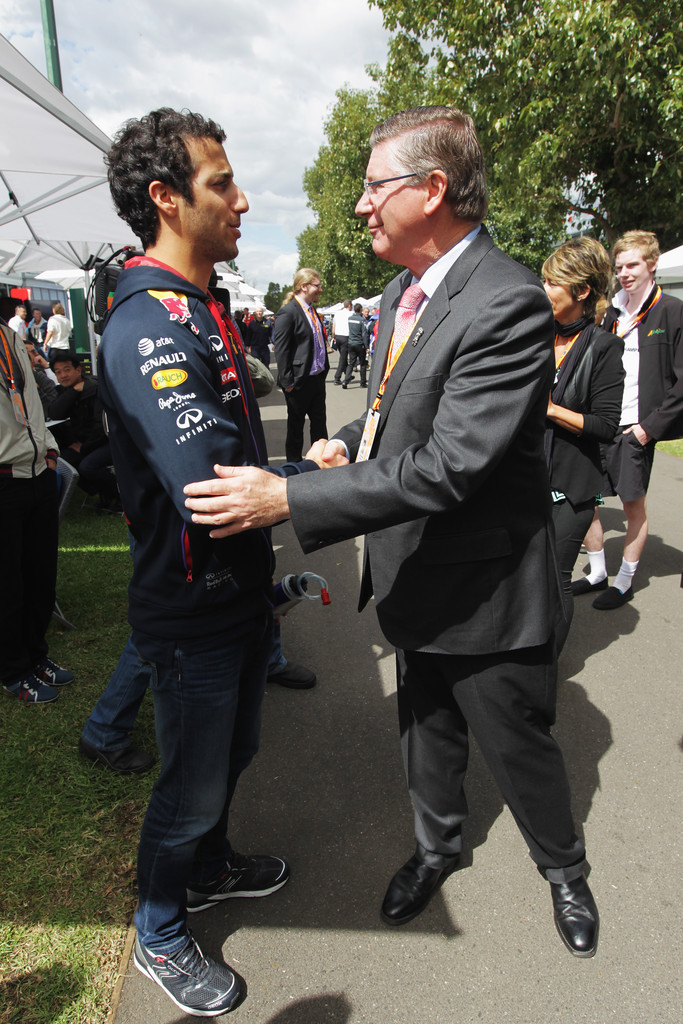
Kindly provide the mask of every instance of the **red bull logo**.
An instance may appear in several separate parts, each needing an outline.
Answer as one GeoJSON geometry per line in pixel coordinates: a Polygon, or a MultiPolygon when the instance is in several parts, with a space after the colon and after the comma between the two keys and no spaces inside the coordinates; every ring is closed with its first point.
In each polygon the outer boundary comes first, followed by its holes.
{"type": "Polygon", "coordinates": [[[168,291],[159,291],[149,290],[149,294],[158,299],[161,303],[169,312],[169,320],[176,321],[180,324],[186,323],[190,317],[190,313],[187,299],[185,295],[168,291]]]}

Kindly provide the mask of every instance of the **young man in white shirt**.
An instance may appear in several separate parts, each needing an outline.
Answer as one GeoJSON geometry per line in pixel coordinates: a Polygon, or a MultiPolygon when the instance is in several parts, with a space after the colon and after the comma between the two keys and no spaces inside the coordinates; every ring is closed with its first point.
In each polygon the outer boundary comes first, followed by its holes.
{"type": "Polygon", "coordinates": [[[620,427],[615,439],[602,450],[605,479],[603,494],[618,495],[622,502],[627,522],[622,563],[613,585],[608,586],[602,527],[597,509],[585,541],[590,563],[590,574],[572,584],[574,596],[601,590],[592,605],[599,610],[613,610],[633,599],[633,580],[648,534],[646,498],[653,462],[656,441],[680,435],[683,424],[683,303],[662,291],[653,278],[660,252],[656,235],[646,231],[630,231],[617,240],[613,249],[616,275],[622,286],[605,315],[602,327],[619,335],[624,341],[623,365],[626,373],[620,427]]]}

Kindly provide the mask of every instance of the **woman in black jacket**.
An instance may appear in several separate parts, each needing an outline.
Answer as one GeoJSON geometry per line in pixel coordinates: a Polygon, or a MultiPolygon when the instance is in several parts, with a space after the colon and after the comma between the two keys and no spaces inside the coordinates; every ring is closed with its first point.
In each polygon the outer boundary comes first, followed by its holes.
{"type": "Polygon", "coordinates": [[[622,362],[623,344],[619,338],[601,329],[594,322],[596,305],[607,289],[610,276],[610,260],[603,246],[592,238],[585,237],[562,244],[543,265],[544,286],[552,305],[555,319],[555,354],[556,374],[548,405],[545,444],[553,498],[553,515],[562,585],[565,619],[557,631],[558,654],[565,644],[573,613],[571,579],[574,564],[600,495],[602,476],[599,443],[611,441],[618,427],[621,409],[624,375],[622,362]]]}

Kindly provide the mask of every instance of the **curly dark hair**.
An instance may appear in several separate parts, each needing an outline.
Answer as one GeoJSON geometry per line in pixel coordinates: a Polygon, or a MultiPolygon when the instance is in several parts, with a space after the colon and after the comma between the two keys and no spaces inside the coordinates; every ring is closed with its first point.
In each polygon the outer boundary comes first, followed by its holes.
{"type": "Polygon", "coordinates": [[[149,183],[158,180],[176,189],[189,205],[193,204],[192,176],[195,169],[184,140],[207,138],[222,144],[227,136],[217,123],[189,110],[178,111],[165,107],[151,112],[140,119],[130,119],[121,127],[105,160],[112,197],[119,216],[128,223],[146,249],[156,243],[160,225],[157,209],[149,194],[149,183]]]}

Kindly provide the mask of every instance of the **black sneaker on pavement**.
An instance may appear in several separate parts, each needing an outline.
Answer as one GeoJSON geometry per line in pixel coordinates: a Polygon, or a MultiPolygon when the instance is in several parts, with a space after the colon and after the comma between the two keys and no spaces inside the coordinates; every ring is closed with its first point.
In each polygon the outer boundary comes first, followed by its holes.
{"type": "Polygon", "coordinates": [[[143,946],[138,938],[135,945],[134,963],[142,973],[157,983],[177,1006],[186,1013],[195,1016],[218,1016],[231,1010],[240,997],[240,987],[234,973],[226,966],[204,956],[195,939],[190,935],[185,946],[169,956],[154,953],[143,946]]]}
{"type": "Polygon", "coordinates": [[[216,879],[207,883],[190,883],[187,892],[187,908],[189,912],[196,912],[206,909],[223,900],[237,897],[250,898],[266,896],[281,888],[289,878],[289,868],[285,861],[277,857],[265,855],[244,856],[233,851],[232,861],[216,879]]]}
{"type": "Polygon", "coordinates": [[[70,671],[61,667],[49,658],[45,657],[34,669],[34,673],[39,679],[53,687],[65,685],[73,681],[75,677],[70,671]]]}

